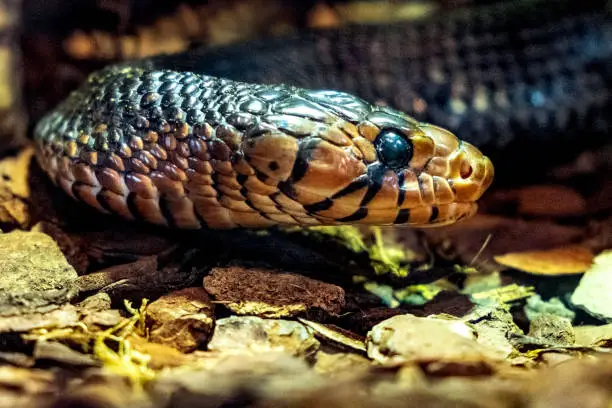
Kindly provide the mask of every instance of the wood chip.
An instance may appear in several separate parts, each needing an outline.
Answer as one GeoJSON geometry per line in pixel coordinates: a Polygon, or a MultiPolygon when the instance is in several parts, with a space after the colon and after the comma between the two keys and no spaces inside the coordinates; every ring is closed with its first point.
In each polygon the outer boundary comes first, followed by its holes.
{"type": "Polygon", "coordinates": [[[246,315],[256,315],[264,317],[285,317],[298,315],[313,310],[322,311],[330,315],[339,315],[345,303],[345,292],[341,287],[309,278],[299,274],[287,273],[261,268],[245,268],[237,266],[225,268],[214,268],[208,276],[204,278],[204,287],[217,300],[236,313],[246,315]]]}

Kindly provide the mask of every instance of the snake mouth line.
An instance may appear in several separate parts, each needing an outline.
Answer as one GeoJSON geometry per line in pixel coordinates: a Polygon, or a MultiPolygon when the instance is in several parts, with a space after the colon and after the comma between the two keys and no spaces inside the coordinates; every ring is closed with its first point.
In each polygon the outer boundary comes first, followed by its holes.
{"type": "Polygon", "coordinates": [[[452,224],[458,221],[469,218],[476,213],[478,206],[475,202],[454,202],[450,203],[437,205],[433,204],[421,205],[410,208],[401,209],[396,207],[391,208],[375,209],[364,207],[358,207],[352,214],[340,218],[324,215],[318,212],[312,212],[311,215],[324,222],[338,224],[351,223],[369,225],[390,225],[418,227],[434,227],[452,224]]]}

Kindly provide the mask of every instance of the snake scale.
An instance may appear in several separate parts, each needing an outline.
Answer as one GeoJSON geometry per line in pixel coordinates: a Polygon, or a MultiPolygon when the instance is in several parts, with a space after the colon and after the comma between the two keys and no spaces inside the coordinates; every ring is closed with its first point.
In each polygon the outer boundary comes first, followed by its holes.
{"type": "Polygon", "coordinates": [[[566,144],[572,149],[578,139],[587,145],[605,139],[610,126],[612,31],[604,2],[584,2],[572,13],[560,2],[482,8],[419,22],[377,26],[353,26],[340,29],[315,31],[215,50],[200,50],[112,66],[93,74],[86,83],[40,121],[35,130],[40,165],[67,193],[105,213],[181,228],[256,228],[277,225],[402,224],[417,226],[444,225],[473,215],[477,200],[493,181],[493,165],[471,142],[502,157],[511,155],[515,172],[535,169],[543,157],[566,144]]]}

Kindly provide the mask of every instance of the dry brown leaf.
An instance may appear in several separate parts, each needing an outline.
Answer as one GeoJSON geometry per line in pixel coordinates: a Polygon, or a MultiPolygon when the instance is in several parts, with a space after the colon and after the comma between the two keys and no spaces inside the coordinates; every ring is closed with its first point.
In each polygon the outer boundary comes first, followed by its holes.
{"type": "Polygon", "coordinates": [[[34,152],[32,148],[28,148],[19,153],[16,157],[12,157],[6,158],[0,161],[0,222],[25,228],[30,222],[31,217],[28,203],[28,199],[30,194],[28,182],[28,169],[34,152]]]}
{"type": "Polygon", "coordinates": [[[499,264],[533,274],[546,275],[558,275],[582,273],[590,267],[593,261],[594,256],[590,249],[583,246],[576,245],[572,245],[546,250],[530,251],[510,253],[493,257],[499,264]]]}

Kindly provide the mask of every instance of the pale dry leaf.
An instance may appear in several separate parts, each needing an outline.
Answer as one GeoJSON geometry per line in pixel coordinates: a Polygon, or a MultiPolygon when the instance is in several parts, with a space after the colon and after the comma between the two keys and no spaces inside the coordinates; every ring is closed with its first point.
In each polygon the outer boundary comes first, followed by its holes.
{"type": "Polygon", "coordinates": [[[577,245],[571,245],[545,250],[530,251],[510,253],[494,256],[495,261],[499,264],[533,274],[544,275],[554,275],[575,274],[582,273],[590,267],[593,261],[593,254],[590,249],[577,245]]]}

